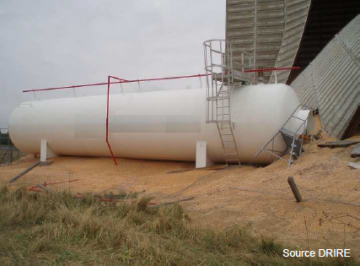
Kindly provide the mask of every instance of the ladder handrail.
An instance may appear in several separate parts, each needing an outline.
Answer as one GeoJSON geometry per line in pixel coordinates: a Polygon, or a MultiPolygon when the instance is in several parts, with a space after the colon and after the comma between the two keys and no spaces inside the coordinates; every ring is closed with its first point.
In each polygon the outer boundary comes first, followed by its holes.
{"type": "MultiPolygon", "coordinates": [[[[297,106],[297,107],[289,117],[283,125],[271,139],[256,153],[255,156],[256,157],[268,146],[279,133],[281,129],[283,129],[285,126],[290,120],[293,116],[298,110],[301,106],[302,109],[303,107],[308,108],[307,106],[302,104],[301,104],[297,106]]],[[[295,132],[295,136],[296,135],[298,131],[301,127],[295,132]]],[[[307,119],[301,124],[305,123],[308,119],[307,117],[307,119]]],[[[312,108],[310,108],[308,109],[312,110],[312,108]]]]}
{"type": "MultiPolygon", "coordinates": [[[[237,146],[233,130],[232,114],[231,109],[231,98],[236,81],[234,74],[238,75],[238,80],[240,75],[234,71],[234,67],[232,55],[232,48],[231,43],[225,40],[216,39],[210,40],[204,42],[205,69],[207,76],[206,82],[207,86],[206,99],[207,103],[206,112],[206,123],[216,123],[223,149],[225,162],[227,163],[236,161],[240,164],[238,147],[237,146]]],[[[240,64],[240,70],[244,76],[244,80],[249,80],[240,82],[251,82],[251,75],[246,79],[245,69],[250,68],[250,65],[240,64]]]]}
{"type": "Polygon", "coordinates": [[[308,115],[305,120],[293,115],[301,108],[306,108],[310,111],[314,110],[305,105],[300,104],[289,117],[284,124],[276,134],[256,153],[255,157],[259,155],[263,151],[267,152],[276,157],[275,161],[278,159],[282,159],[288,163],[288,167],[290,167],[294,161],[293,159],[294,155],[294,150],[296,141],[301,146],[297,148],[295,153],[298,159],[302,153],[302,149],[304,138],[304,134],[301,134],[301,139],[297,137],[298,134],[301,129],[304,131],[309,119],[308,115]],[[273,150],[275,139],[280,133],[282,134],[287,146],[283,152],[273,150]],[[301,120],[302,121],[299,127],[294,132],[289,130],[285,127],[292,118],[301,120]],[[282,154],[283,156],[290,147],[290,155],[288,160],[281,158],[282,154]],[[285,135],[286,136],[292,139],[290,146],[285,139],[285,135]],[[272,149],[271,151],[266,147],[272,142],[272,149]]]}

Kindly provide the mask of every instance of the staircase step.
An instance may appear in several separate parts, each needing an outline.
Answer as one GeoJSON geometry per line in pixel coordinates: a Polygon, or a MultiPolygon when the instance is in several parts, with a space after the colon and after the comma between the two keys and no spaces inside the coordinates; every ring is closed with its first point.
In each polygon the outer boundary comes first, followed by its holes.
{"type": "Polygon", "coordinates": [[[286,130],[282,129],[280,132],[286,144],[289,149],[293,148],[293,152],[292,156],[297,158],[300,156],[301,152],[301,140],[296,137],[297,136],[291,135],[291,131],[286,130]],[[295,142],[294,140],[295,137],[295,142]]]}

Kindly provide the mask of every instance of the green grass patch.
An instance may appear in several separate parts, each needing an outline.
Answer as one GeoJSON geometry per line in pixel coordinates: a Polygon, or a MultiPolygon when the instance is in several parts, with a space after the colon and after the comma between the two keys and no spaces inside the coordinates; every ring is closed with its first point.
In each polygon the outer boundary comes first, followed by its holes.
{"type": "Polygon", "coordinates": [[[137,199],[135,195],[109,195],[108,198],[123,199],[133,199],[119,202],[101,202],[93,196],[85,196],[79,199],[68,193],[63,192],[45,193],[30,192],[25,189],[10,190],[6,187],[0,187],[0,265],[13,264],[17,265],[30,264],[111,264],[152,265],[239,265],[247,264],[294,265],[326,265],[343,263],[338,260],[326,260],[286,259],[281,256],[282,247],[272,239],[259,239],[255,237],[245,228],[236,226],[222,230],[218,230],[196,227],[180,205],[176,204],[158,208],[149,208],[147,204],[151,198],[143,198],[137,199]]]}

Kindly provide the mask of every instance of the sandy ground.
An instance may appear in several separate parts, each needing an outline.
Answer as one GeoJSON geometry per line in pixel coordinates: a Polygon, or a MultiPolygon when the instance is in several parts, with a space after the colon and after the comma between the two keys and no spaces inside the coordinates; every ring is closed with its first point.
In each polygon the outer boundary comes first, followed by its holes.
{"type": "MultiPolygon", "coordinates": [[[[137,160],[118,159],[119,165],[115,166],[110,158],[98,158],[60,157],[51,159],[52,164],[36,168],[9,186],[32,186],[37,184],[78,179],[78,181],[49,186],[50,189],[65,189],[75,193],[100,193],[124,191],[134,191],[154,197],[154,201],[165,202],[193,197],[195,199],[181,203],[189,213],[194,223],[206,226],[223,227],[235,224],[250,225],[258,235],[273,237],[283,244],[304,249],[331,248],[350,248],[352,256],[360,257],[360,170],[351,169],[348,165],[349,161],[360,163],[360,158],[354,159],[350,157],[352,147],[331,149],[316,147],[317,143],[330,140],[324,132],[322,139],[304,147],[306,151],[298,161],[288,169],[285,162],[279,161],[269,166],[256,168],[251,166],[231,167],[224,169],[211,169],[195,170],[193,163],[147,161],[137,160]],[[287,182],[289,176],[294,177],[303,199],[302,203],[296,203],[287,182]]],[[[29,156],[16,164],[0,167],[0,182],[7,181],[37,160],[29,156]]]]}

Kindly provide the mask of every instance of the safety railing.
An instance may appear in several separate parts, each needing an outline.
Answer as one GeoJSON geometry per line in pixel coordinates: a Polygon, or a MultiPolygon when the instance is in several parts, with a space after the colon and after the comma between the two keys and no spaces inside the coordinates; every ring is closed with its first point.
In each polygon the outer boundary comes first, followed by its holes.
{"type": "Polygon", "coordinates": [[[59,87],[55,87],[40,89],[24,90],[23,93],[28,93],[45,92],[59,90],[70,90],[70,89],[74,90],[77,88],[91,87],[98,86],[107,86],[106,98],[107,102],[106,106],[105,129],[105,141],[108,147],[110,154],[116,166],[117,162],[114,155],[109,138],[109,128],[110,106],[110,93],[111,85],[120,84],[121,88],[121,92],[123,92],[122,84],[137,83],[140,91],[141,91],[140,83],[145,82],[159,81],[174,80],[194,78],[199,78],[200,83],[200,87],[202,87],[202,83],[201,78],[205,77],[209,74],[196,74],[194,75],[173,76],[167,77],[163,77],[143,79],[128,80],[114,76],[108,76],[107,82],[87,84],[75,85],[59,87]],[[110,81],[114,79],[116,81],[110,81]]]}
{"type": "MultiPolygon", "coordinates": [[[[295,154],[294,150],[296,147],[299,153],[295,156],[298,158],[301,156],[304,139],[305,134],[309,117],[305,119],[298,117],[295,114],[300,110],[308,110],[312,113],[313,109],[305,105],[300,104],[292,113],[282,126],[276,133],[255,155],[256,158],[260,153],[265,152],[270,154],[276,158],[275,161],[279,159],[285,161],[288,165],[289,168],[294,161],[293,159],[295,154]],[[290,137],[291,141],[290,148],[286,146],[286,149],[282,151],[278,151],[274,149],[276,137],[282,134],[283,132],[290,137]],[[301,120],[300,126],[298,126],[294,132],[287,130],[287,125],[293,121],[292,120],[301,120]],[[281,157],[289,150],[290,149],[289,155],[289,159],[287,160],[281,157]],[[271,143],[271,147],[267,147],[270,145],[271,143]],[[299,145],[299,147],[296,146],[299,145]]],[[[312,136],[310,140],[310,146],[312,142],[312,136]]]]}
{"type": "Polygon", "coordinates": [[[113,76],[108,76],[107,91],[107,95],[106,116],[106,142],[115,165],[117,165],[117,161],[116,160],[112,149],[109,140],[109,120],[110,100],[110,89],[112,82],[111,84],[111,79],[113,79],[117,80],[120,85],[124,83],[132,83],[137,82],[140,90],[140,82],[158,81],[163,80],[170,80],[188,78],[194,78],[198,77],[200,80],[200,84],[201,82],[201,77],[208,76],[205,74],[196,74],[198,75],[180,76],[174,77],[154,78],[150,79],[134,80],[124,80],[120,78],[113,76]]]}
{"type": "Polygon", "coordinates": [[[224,159],[227,164],[232,163],[236,163],[240,165],[239,154],[233,131],[233,124],[231,118],[231,100],[232,94],[235,84],[251,84],[253,74],[247,74],[245,71],[253,68],[252,63],[252,56],[242,51],[240,55],[241,61],[237,62],[233,60],[233,54],[231,42],[220,39],[212,39],[204,42],[204,55],[205,69],[207,76],[206,80],[207,84],[206,100],[207,104],[206,113],[206,123],[216,123],[220,139],[222,143],[224,154],[224,159]]]}
{"type": "MultiPolygon", "coordinates": [[[[205,74],[196,74],[194,75],[190,75],[176,76],[166,77],[154,78],[144,79],[128,80],[117,77],[117,81],[110,82],[111,85],[115,84],[134,83],[138,83],[139,87],[141,82],[157,81],[172,80],[178,79],[199,78],[204,77],[207,75],[205,74]]],[[[86,84],[74,85],[59,87],[54,87],[38,89],[24,90],[23,89],[23,93],[31,93],[42,92],[60,90],[65,90],[81,88],[88,87],[103,86],[107,86],[109,82],[103,82],[101,83],[96,83],[86,84]]],[[[202,83],[200,79],[200,81],[200,86],[202,83]]]]}
{"type": "MultiPolygon", "coordinates": [[[[228,106],[231,102],[231,92],[235,84],[254,83],[253,77],[256,77],[253,73],[247,74],[246,71],[254,69],[252,56],[245,51],[239,53],[241,58],[240,62],[233,60],[233,51],[231,42],[221,39],[212,39],[204,42],[204,57],[205,69],[207,76],[206,80],[207,88],[207,92],[206,96],[207,102],[207,122],[218,122],[219,118],[218,116],[219,102],[221,104],[224,100],[228,106]]],[[[231,120],[231,112],[230,111],[225,120],[231,120]]],[[[220,120],[224,120],[223,116],[220,120]]]]}

